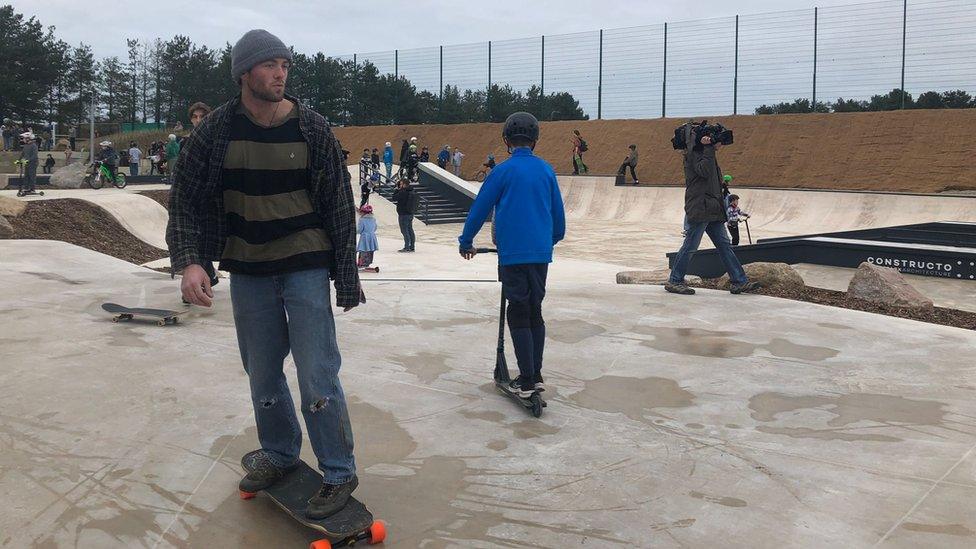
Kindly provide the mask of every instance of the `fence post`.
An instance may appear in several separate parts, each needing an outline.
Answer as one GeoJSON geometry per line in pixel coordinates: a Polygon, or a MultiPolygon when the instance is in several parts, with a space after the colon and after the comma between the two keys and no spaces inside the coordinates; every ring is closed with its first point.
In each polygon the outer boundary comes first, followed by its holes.
{"type": "MultiPolygon", "coordinates": [[[[353,100],[353,105],[357,105],[356,98],[356,93],[358,85],[358,62],[356,53],[353,53],[353,59],[354,63],[352,84],[351,91],[351,96],[353,100]]],[[[350,124],[355,125],[357,121],[352,120],[348,120],[350,124]]],[[[354,116],[350,118],[358,118],[354,116]]]]}
{"type": "Polygon", "coordinates": [[[398,56],[398,49],[394,49],[395,61],[395,65],[394,74],[395,78],[394,87],[394,101],[393,120],[393,124],[396,124],[398,121],[398,110],[399,88],[398,56]]]}
{"type": "Polygon", "coordinates": [[[906,98],[905,81],[906,49],[907,27],[907,0],[904,0],[903,5],[903,30],[902,53],[901,76],[901,109],[905,109],[906,98]]]}
{"type": "Polygon", "coordinates": [[[443,115],[443,44],[439,48],[439,110],[439,115],[440,121],[442,124],[444,120],[443,115]]]}
{"type": "Polygon", "coordinates": [[[667,44],[668,26],[666,21],[664,24],[664,41],[663,64],[662,94],[662,118],[666,118],[666,93],[667,71],[667,44]]]}
{"type": "Polygon", "coordinates": [[[545,57],[545,37],[543,34],[541,37],[541,64],[540,87],[540,96],[543,97],[545,96],[544,89],[545,62],[544,64],[545,57]]]}
{"type": "Polygon", "coordinates": [[[599,51],[598,74],[598,105],[597,120],[602,119],[602,90],[603,68],[603,29],[599,29],[599,51]]]}
{"type": "Polygon", "coordinates": [[[487,89],[486,98],[487,105],[486,112],[487,116],[486,121],[491,122],[491,91],[492,87],[491,80],[491,48],[492,42],[488,40],[488,85],[487,89]]]}
{"type": "Polygon", "coordinates": [[[738,65],[739,43],[739,15],[736,15],[735,20],[735,41],[734,74],[733,97],[733,115],[737,115],[737,98],[738,76],[738,65]]]}
{"type": "Polygon", "coordinates": [[[814,7],[814,32],[813,65],[813,85],[812,96],[811,111],[815,111],[816,105],[817,75],[818,40],[818,7],[814,7]]]}

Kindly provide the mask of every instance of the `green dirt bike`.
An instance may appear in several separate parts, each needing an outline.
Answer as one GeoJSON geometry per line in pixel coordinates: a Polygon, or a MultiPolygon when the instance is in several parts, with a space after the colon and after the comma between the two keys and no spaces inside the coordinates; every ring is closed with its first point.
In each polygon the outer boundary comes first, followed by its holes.
{"type": "Polygon", "coordinates": [[[111,182],[116,188],[123,189],[126,185],[125,175],[117,167],[114,179],[107,165],[101,161],[97,160],[93,163],[91,172],[85,176],[84,183],[94,189],[99,189],[103,187],[105,181],[111,182]]]}

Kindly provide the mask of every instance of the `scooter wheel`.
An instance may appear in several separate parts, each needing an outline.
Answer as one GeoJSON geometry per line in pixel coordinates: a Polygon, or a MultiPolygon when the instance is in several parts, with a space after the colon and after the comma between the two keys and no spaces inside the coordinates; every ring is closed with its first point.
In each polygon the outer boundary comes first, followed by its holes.
{"type": "Polygon", "coordinates": [[[537,393],[534,393],[530,398],[532,415],[537,418],[541,417],[543,405],[541,396],[537,393]]]}

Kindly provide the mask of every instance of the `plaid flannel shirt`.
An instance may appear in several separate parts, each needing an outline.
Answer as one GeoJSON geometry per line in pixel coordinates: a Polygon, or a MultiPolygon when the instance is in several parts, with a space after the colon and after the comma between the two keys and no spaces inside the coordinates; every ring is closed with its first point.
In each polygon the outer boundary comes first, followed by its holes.
{"type": "MultiPolygon", "coordinates": [[[[190,265],[219,260],[226,241],[227,230],[223,202],[222,176],[224,159],[230,139],[230,121],[240,103],[239,96],[212,111],[191,133],[176,162],[169,202],[169,219],[166,235],[173,273],[178,273],[190,265]]],[[[311,201],[333,243],[336,265],[330,274],[336,289],[336,304],[342,308],[359,305],[361,291],[356,260],[356,224],[355,207],[350,181],[350,175],[344,163],[340,146],[325,118],[291,96],[285,96],[299,107],[299,128],[309,147],[308,190],[311,201]]]]}

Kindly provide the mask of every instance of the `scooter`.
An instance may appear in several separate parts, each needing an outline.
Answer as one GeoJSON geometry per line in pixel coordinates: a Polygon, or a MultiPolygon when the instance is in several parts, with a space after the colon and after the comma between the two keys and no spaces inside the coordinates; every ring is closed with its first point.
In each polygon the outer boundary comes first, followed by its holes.
{"type": "Polygon", "coordinates": [[[14,162],[19,168],[19,176],[20,186],[17,193],[17,197],[20,197],[34,195],[41,196],[45,195],[43,191],[25,191],[24,188],[25,185],[24,180],[24,167],[26,164],[26,160],[15,160],[14,162]]]}
{"type": "MultiPolygon", "coordinates": [[[[506,299],[502,291],[500,299],[498,334],[496,353],[496,359],[493,377],[496,387],[504,394],[529,410],[535,418],[541,417],[543,408],[547,407],[547,403],[542,397],[540,392],[535,390],[529,398],[523,398],[511,390],[510,385],[511,379],[505,354],[505,321],[506,299]]],[[[497,253],[497,249],[485,248],[476,248],[477,253],[497,253]]]]}

